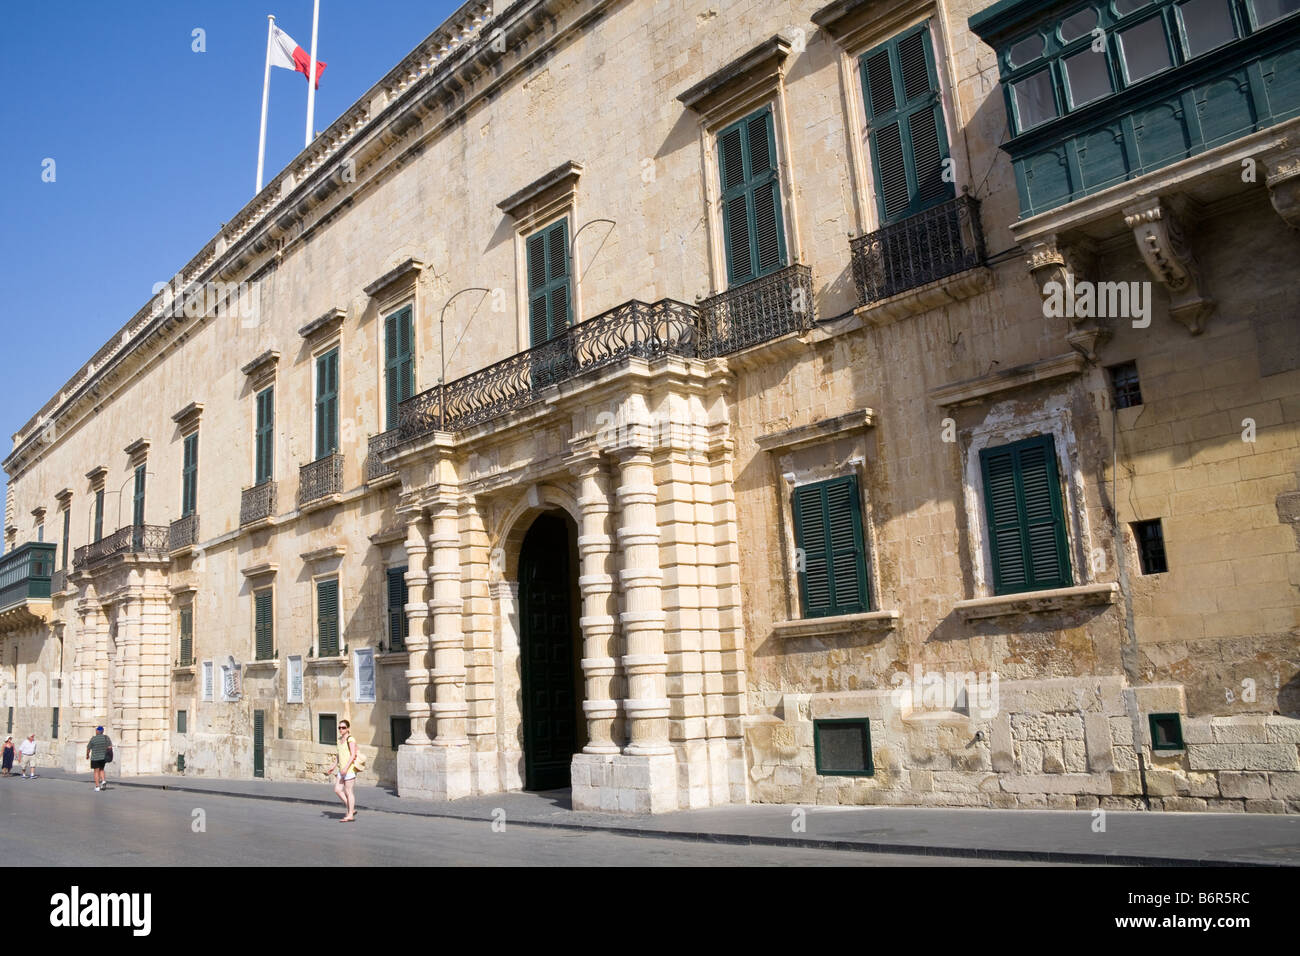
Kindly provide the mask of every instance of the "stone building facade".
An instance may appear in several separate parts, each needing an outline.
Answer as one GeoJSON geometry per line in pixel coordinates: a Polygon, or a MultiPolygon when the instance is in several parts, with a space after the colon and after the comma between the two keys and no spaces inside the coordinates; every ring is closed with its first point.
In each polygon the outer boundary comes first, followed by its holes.
{"type": "Polygon", "coordinates": [[[119,772],[310,778],[329,762],[335,721],[348,716],[378,779],[422,799],[571,785],[575,808],[647,812],[750,801],[1300,811],[1300,349],[1293,277],[1300,272],[1300,15],[1289,0],[1107,0],[1079,3],[929,0],[763,3],[522,0],[462,6],[255,197],[14,435],[0,574],[0,663],[15,733],[34,729],[69,768],[98,722],[116,739],[119,772]]]}

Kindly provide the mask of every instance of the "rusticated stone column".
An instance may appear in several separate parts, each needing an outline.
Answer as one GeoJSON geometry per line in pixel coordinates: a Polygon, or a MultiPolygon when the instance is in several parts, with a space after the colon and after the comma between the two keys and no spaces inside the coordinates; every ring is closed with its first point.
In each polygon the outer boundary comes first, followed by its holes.
{"type": "Polygon", "coordinates": [[[459,510],[456,500],[444,499],[432,508],[431,558],[429,572],[432,594],[428,603],[432,618],[433,686],[434,746],[462,746],[467,743],[466,722],[468,710],[465,699],[466,678],[464,644],[461,622],[463,611],[461,588],[459,510]]]}
{"type": "Polygon", "coordinates": [[[666,692],[667,659],[664,649],[664,614],[661,601],[662,573],[659,562],[659,532],[656,519],[657,494],[651,458],[645,449],[630,449],[619,454],[619,485],[617,489],[621,518],[616,537],[624,560],[620,575],[624,596],[624,609],[619,617],[627,647],[623,659],[627,682],[627,698],[625,702],[628,730],[627,755],[646,756],[673,754],[668,741],[669,703],[666,692]]]}
{"type": "Polygon", "coordinates": [[[416,514],[408,521],[405,547],[409,566],[405,578],[408,589],[408,602],[404,608],[408,621],[408,635],[405,646],[409,654],[409,667],[405,672],[409,696],[406,708],[411,720],[411,733],[404,746],[415,748],[427,748],[431,745],[430,724],[432,713],[428,697],[431,680],[428,658],[430,641],[427,629],[429,618],[429,580],[426,562],[428,551],[426,540],[430,521],[422,514],[416,514]]]}
{"type": "Polygon", "coordinates": [[[619,721],[617,641],[617,626],[613,578],[611,568],[613,542],[611,531],[610,476],[601,457],[592,456],[579,464],[581,529],[577,542],[582,567],[578,582],[583,602],[580,622],[584,644],[581,664],[585,681],[584,711],[587,720],[588,740],[583,752],[590,754],[616,754],[621,752],[622,728],[619,721]]]}

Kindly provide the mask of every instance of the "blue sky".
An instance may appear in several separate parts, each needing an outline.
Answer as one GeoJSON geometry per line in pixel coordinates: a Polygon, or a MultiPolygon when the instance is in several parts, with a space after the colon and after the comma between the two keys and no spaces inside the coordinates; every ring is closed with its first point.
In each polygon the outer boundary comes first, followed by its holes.
{"type": "MultiPolygon", "coordinates": [[[[11,436],[113,334],[149,299],[154,284],[172,276],[253,196],[268,14],[305,49],[311,49],[312,0],[130,0],[120,3],[63,0],[57,3],[8,3],[0,14],[0,127],[6,133],[0,155],[0,282],[5,306],[0,315],[0,426],[3,458],[12,449],[11,436]],[[54,182],[42,181],[46,159],[53,159],[54,182]],[[204,52],[195,52],[194,29],[203,29],[204,52]]],[[[460,5],[452,0],[322,0],[317,56],[327,64],[316,99],[315,128],[322,131],[460,5]]],[[[288,70],[272,69],[265,180],[272,178],[303,149],[307,79],[288,70]]]]}

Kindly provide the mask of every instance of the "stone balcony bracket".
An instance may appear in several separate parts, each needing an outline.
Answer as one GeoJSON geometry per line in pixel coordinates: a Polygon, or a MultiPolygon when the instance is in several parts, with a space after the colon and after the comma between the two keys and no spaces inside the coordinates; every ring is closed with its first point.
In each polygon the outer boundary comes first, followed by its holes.
{"type": "Polygon", "coordinates": [[[1186,206],[1157,195],[1123,207],[1124,225],[1132,230],[1140,252],[1153,276],[1168,290],[1170,301],[1169,314],[1195,335],[1200,334],[1215,305],[1204,288],[1200,269],[1184,227],[1187,220],[1186,206]]]}
{"type": "Polygon", "coordinates": [[[1266,172],[1266,184],[1270,194],[1270,201],[1281,218],[1293,229],[1300,229],[1300,145],[1288,140],[1287,145],[1264,154],[1262,159],[1266,172]]]}

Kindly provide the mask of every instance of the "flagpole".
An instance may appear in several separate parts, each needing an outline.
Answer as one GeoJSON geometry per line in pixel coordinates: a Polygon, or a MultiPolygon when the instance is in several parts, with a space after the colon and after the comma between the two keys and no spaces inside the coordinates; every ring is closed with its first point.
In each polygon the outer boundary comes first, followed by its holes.
{"type": "Polygon", "coordinates": [[[274,15],[268,15],[268,33],[264,74],[264,85],[262,101],[256,185],[255,194],[260,193],[263,183],[264,157],[269,95],[270,58],[274,29],[274,15]]]}
{"type": "Polygon", "coordinates": [[[314,120],[314,100],[316,84],[317,44],[320,0],[315,0],[314,8],[310,56],[307,115],[304,147],[309,146],[314,136],[313,124],[314,120]]]}

